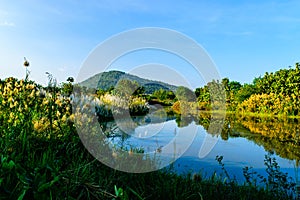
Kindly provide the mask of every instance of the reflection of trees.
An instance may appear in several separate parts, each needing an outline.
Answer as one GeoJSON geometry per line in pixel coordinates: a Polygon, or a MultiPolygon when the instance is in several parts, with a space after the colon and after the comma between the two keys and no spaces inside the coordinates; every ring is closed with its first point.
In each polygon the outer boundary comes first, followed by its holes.
{"type": "Polygon", "coordinates": [[[270,152],[274,152],[278,155],[283,158],[286,158],[290,160],[296,160],[298,166],[298,162],[300,157],[300,147],[290,142],[282,142],[274,138],[270,139],[266,137],[260,136],[253,136],[249,135],[248,134],[247,139],[254,141],[256,144],[261,145],[268,151],[270,152]]]}
{"type": "MultiPolygon", "coordinates": [[[[222,139],[227,140],[231,137],[244,137],[264,147],[266,151],[274,152],[281,157],[291,160],[296,160],[297,164],[300,158],[300,139],[298,121],[297,119],[282,119],[268,118],[246,117],[241,117],[234,115],[227,115],[224,124],[221,134],[222,139]]],[[[200,120],[197,122],[206,129],[208,133],[213,134],[208,128],[212,122],[210,113],[201,113],[200,120]]],[[[218,120],[215,119],[214,122],[218,124],[218,120]]]]}
{"type": "Polygon", "coordinates": [[[209,134],[216,135],[220,135],[220,133],[222,133],[225,126],[224,122],[223,115],[218,116],[217,114],[212,115],[210,112],[200,112],[199,117],[197,121],[197,125],[198,124],[204,127],[204,128],[209,134]]]}
{"type": "Polygon", "coordinates": [[[264,118],[250,117],[246,117],[248,118],[241,119],[240,122],[244,127],[248,128],[251,132],[263,135],[264,136],[270,138],[274,138],[282,142],[287,142],[294,143],[295,145],[299,146],[300,139],[299,132],[298,123],[292,122],[293,121],[287,119],[283,120],[283,119],[280,120],[272,118],[264,118]]]}
{"type": "Polygon", "coordinates": [[[192,123],[194,121],[194,117],[190,116],[179,116],[177,117],[176,118],[176,122],[178,127],[185,127],[192,123]]]}
{"type": "Polygon", "coordinates": [[[274,151],[278,155],[284,158],[297,161],[297,164],[300,157],[300,138],[299,133],[298,120],[284,119],[266,118],[249,117],[241,119],[236,123],[239,123],[246,128],[252,133],[261,135],[260,136],[254,135],[248,135],[247,138],[254,141],[258,144],[263,146],[268,151],[274,151]]]}

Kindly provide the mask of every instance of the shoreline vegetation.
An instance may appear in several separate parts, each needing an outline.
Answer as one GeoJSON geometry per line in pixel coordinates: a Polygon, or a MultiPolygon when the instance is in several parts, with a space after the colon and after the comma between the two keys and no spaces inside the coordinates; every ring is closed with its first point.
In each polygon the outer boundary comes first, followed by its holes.
{"type": "MultiPolygon", "coordinates": [[[[226,105],[226,109],[215,113],[237,116],[237,112],[243,117],[250,117],[246,126],[255,130],[266,138],[279,138],[281,142],[292,141],[291,146],[299,148],[299,138],[294,138],[296,129],[285,136],[280,137],[274,133],[267,133],[264,128],[265,124],[257,124],[255,120],[251,121],[251,117],[276,117],[282,119],[296,119],[300,117],[299,91],[300,75],[298,62],[295,69],[285,69],[256,78],[252,84],[242,84],[225,78],[221,82],[213,81],[205,86],[192,91],[184,87],[179,87],[174,91],[162,89],[154,90],[152,94],[146,94],[144,88],[134,81],[123,79],[114,88],[91,90],[76,85],[73,78],[68,78],[67,82],[58,85],[54,77],[48,73],[49,83],[47,87],[43,87],[28,79],[27,72],[25,80],[18,80],[14,78],[8,78],[0,81],[0,150],[1,154],[0,163],[0,199],[59,199],[63,198],[74,199],[220,199],[294,199],[296,194],[295,182],[281,172],[276,160],[271,155],[266,155],[265,161],[267,177],[263,177],[249,168],[243,169],[245,182],[240,184],[228,174],[220,156],[216,158],[223,172],[223,176],[215,174],[205,179],[199,173],[182,175],[177,175],[167,168],[162,170],[143,174],[130,174],[114,170],[97,161],[84,147],[76,131],[75,120],[79,118],[86,123],[90,121],[84,114],[92,112],[97,114],[98,121],[112,120],[114,116],[133,115],[143,115],[163,107],[167,114],[189,118],[198,118],[199,123],[205,127],[209,126],[211,114],[215,112],[213,108],[221,108],[226,105]]],[[[233,133],[225,129],[220,134],[224,138],[233,133]]],[[[225,126],[229,127],[230,122],[225,120],[225,126]]],[[[189,124],[188,120],[181,125],[189,124]]],[[[233,117],[233,121],[238,118],[233,117]]]]}

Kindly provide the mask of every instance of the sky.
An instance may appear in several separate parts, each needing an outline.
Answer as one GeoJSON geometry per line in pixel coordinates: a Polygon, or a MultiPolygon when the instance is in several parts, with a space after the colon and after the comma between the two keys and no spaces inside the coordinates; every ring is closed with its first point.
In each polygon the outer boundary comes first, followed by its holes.
{"type": "MultiPolygon", "coordinates": [[[[157,27],[174,30],[194,40],[205,50],[214,63],[221,77],[225,77],[244,83],[251,83],[254,78],[261,76],[266,72],[273,72],[281,68],[287,68],[300,61],[300,17],[299,13],[300,1],[268,1],[237,1],[233,0],[205,1],[199,0],[183,1],[167,0],[163,1],[155,0],[148,1],[144,0],[89,0],[85,1],[71,0],[54,0],[50,1],[36,0],[12,1],[0,0],[0,79],[12,76],[20,79],[25,77],[25,70],[23,66],[24,56],[30,63],[30,78],[41,84],[47,84],[46,72],[51,73],[59,82],[63,82],[70,76],[77,77],[84,62],[97,46],[113,36],[132,29],[147,27],[157,27]]],[[[184,76],[184,80],[192,82],[191,87],[196,87],[206,81],[197,82],[193,72],[185,69],[191,68],[190,64],[175,55],[165,52],[154,50],[143,50],[129,53],[112,62],[111,69],[119,69],[139,75],[141,65],[145,70],[159,66],[171,66],[179,76],[184,76]],[[151,68],[151,63],[157,65],[151,68]]],[[[149,72],[142,74],[148,78],[164,81],[176,84],[176,77],[171,80],[166,78],[168,74],[154,73],[149,72]]],[[[177,84],[182,84],[179,80],[177,84]]]]}

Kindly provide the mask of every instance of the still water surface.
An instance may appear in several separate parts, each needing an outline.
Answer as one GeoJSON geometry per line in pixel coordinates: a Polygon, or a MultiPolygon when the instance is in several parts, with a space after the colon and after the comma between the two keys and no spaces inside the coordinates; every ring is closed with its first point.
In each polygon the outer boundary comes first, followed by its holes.
{"type": "Polygon", "coordinates": [[[298,170],[298,164],[300,153],[298,135],[298,121],[269,119],[227,117],[221,124],[223,129],[220,134],[213,133],[209,133],[208,128],[211,121],[209,116],[202,116],[196,119],[191,117],[183,119],[172,117],[147,115],[143,117],[133,117],[134,127],[131,123],[131,128],[126,127],[126,121],[120,125],[113,122],[109,122],[111,127],[119,127],[114,131],[115,135],[109,139],[112,143],[123,148],[141,148],[146,152],[155,152],[171,158],[173,158],[172,168],[176,173],[199,172],[209,177],[215,172],[222,173],[221,167],[216,160],[216,156],[224,156],[223,162],[227,171],[240,182],[244,181],[242,168],[247,166],[252,168],[261,175],[266,175],[264,161],[265,155],[269,154],[275,157],[282,171],[297,180],[299,175],[298,170]],[[204,142],[205,138],[212,138],[217,139],[217,142],[206,156],[202,158],[199,157],[199,151],[204,142]]]}

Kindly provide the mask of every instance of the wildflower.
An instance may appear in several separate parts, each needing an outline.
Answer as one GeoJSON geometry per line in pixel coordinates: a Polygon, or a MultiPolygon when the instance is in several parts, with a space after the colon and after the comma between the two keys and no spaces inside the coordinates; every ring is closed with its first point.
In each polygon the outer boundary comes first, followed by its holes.
{"type": "Polygon", "coordinates": [[[46,105],[50,102],[48,100],[44,100],[42,104],[45,105],[46,105]]]}
{"type": "Polygon", "coordinates": [[[28,111],[28,107],[26,103],[24,106],[25,113],[26,112],[28,111]]]}
{"type": "Polygon", "coordinates": [[[8,99],[8,103],[12,103],[14,101],[12,97],[9,97],[8,99]]]}
{"type": "Polygon", "coordinates": [[[72,115],[71,114],[69,118],[73,123],[75,119],[75,118],[74,114],[73,114],[72,115]]]}
{"type": "Polygon", "coordinates": [[[26,87],[27,90],[31,90],[34,89],[34,85],[30,84],[27,84],[26,87]]]}
{"type": "Polygon", "coordinates": [[[70,112],[70,107],[68,105],[66,108],[67,113],[69,110],[70,112]]]}
{"type": "Polygon", "coordinates": [[[58,111],[57,110],[56,115],[58,118],[61,116],[61,113],[58,111]]]}
{"type": "Polygon", "coordinates": [[[62,106],[62,103],[60,99],[57,99],[55,102],[55,104],[59,105],[57,106],[62,106]]]}
{"type": "Polygon", "coordinates": [[[59,124],[57,120],[55,120],[52,125],[52,128],[57,129],[59,126],[59,124]]]}
{"type": "Polygon", "coordinates": [[[34,89],[29,96],[29,98],[34,98],[35,94],[35,93],[34,89]]]}
{"type": "Polygon", "coordinates": [[[25,57],[24,58],[24,65],[23,63],[24,67],[27,67],[25,68],[29,67],[30,64],[29,63],[25,57]]]}
{"type": "Polygon", "coordinates": [[[35,131],[40,132],[41,132],[43,128],[42,124],[38,121],[34,121],[36,122],[33,122],[34,128],[35,131]]]}
{"type": "Polygon", "coordinates": [[[62,120],[61,118],[62,122],[66,122],[67,120],[67,116],[65,115],[63,115],[62,120]]]}
{"type": "Polygon", "coordinates": [[[19,91],[16,87],[13,91],[14,94],[17,95],[19,91]]]}

